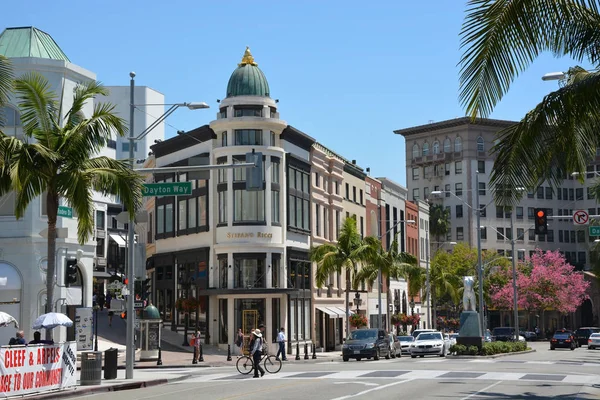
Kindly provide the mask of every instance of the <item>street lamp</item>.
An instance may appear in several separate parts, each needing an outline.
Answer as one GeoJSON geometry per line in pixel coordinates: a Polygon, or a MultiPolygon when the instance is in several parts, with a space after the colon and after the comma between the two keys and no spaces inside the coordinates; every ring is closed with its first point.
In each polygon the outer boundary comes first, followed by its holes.
{"type": "MultiPolygon", "coordinates": [[[[128,228],[128,265],[127,277],[129,281],[128,283],[127,314],[131,317],[127,319],[126,336],[126,379],[133,379],[135,353],[134,334],[134,320],[135,316],[134,303],[135,295],[134,272],[135,234],[134,229],[135,219],[130,217],[128,228]]],[[[136,140],[140,140],[161,123],[179,107],[184,106],[190,109],[202,109],[210,107],[205,103],[182,103],[170,104],[171,106],[165,113],[150,125],[136,137],[134,129],[134,114],[136,106],[135,101],[135,72],[130,72],[130,102],[129,139],[129,154],[130,168],[134,170],[134,160],[135,156],[134,149],[136,140]]]]}
{"type": "Polygon", "coordinates": [[[550,72],[552,73],[547,73],[542,76],[542,80],[544,81],[559,80],[565,79],[567,75],[565,72],[550,72]]]}
{"type": "Polygon", "coordinates": [[[409,302],[409,306],[411,310],[411,315],[414,315],[414,310],[415,304],[414,299],[412,296],[411,299],[409,302]]]}
{"type": "Polygon", "coordinates": [[[360,297],[360,293],[357,291],[355,294],[354,301],[356,305],[356,314],[359,314],[359,308],[362,303],[362,299],[360,297]]]}

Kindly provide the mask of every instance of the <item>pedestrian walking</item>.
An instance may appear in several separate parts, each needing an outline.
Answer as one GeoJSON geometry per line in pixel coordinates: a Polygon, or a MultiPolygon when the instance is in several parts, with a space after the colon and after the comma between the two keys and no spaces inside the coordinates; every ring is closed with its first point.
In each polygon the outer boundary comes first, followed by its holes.
{"type": "Polygon", "coordinates": [[[238,331],[236,340],[235,344],[237,348],[238,353],[238,357],[243,356],[243,348],[244,336],[243,332],[241,328],[239,328],[238,331]]]}
{"type": "Polygon", "coordinates": [[[100,311],[102,311],[104,307],[105,301],[105,295],[102,293],[100,293],[97,298],[99,309],[100,307],[100,311]]]}
{"type": "Polygon", "coordinates": [[[108,312],[108,321],[109,327],[112,327],[112,320],[114,315],[114,311],[110,310],[108,312]]]}
{"type": "Polygon", "coordinates": [[[253,378],[259,378],[259,374],[260,372],[260,377],[264,376],[265,372],[260,365],[262,354],[263,340],[263,336],[260,330],[258,329],[253,332],[254,340],[254,344],[251,351],[254,367],[254,374],[253,378]]]}
{"type": "Polygon", "coordinates": [[[107,292],[106,298],[105,301],[105,305],[107,309],[110,309],[111,305],[112,296],[110,292],[107,292]]]}
{"type": "Polygon", "coordinates": [[[285,344],[287,340],[286,337],[284,327],[281,327],[281,328],[277,336],[277,341],[279,345],[279,349],[276,356],[276,359],[279,359],[280,354],[282,355],[282,359],[283,361],[287,361],[287,359],[285,349],[285,344]]]}

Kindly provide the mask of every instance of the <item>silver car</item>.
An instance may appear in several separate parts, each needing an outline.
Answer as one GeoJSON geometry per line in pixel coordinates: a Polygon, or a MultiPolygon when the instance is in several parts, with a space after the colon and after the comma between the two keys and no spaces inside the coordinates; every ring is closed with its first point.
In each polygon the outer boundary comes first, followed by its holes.
{"type": "Polygon", "coordinates": [[[588,349],[592,350],[598,347],[599,349],[600,347],[600,333],[592,333],[589,338],[588,341],[588,349]]]}
{"type": "Polygon", "coordinates": [[[449,348],[448,341],[444,340],[444,335],[440,332],[425,332],[418,335],[414,343],[412,343],[410,348],[411,352],[411,358],[422,357],[426,355],[437,355],[444,358],[447,354],[449,348]]]}
{"type": "Polygon", "coordinates": [[[401,353],[410,355],[410,347],[413,342],[414,342],[415,338],[412,336],[399,336],[397,337],[401,345],[401,353]]]}

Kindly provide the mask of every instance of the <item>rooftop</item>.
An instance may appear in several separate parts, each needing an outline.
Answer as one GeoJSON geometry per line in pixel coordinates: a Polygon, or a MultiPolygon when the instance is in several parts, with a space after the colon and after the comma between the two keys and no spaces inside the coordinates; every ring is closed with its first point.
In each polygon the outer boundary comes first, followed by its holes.
{"type": "Polygon", "coordinates": [[[65,54],[54,40],[49,34],[34,27],[31,26],[27,27],[22,27],[6,28],[0,35],[0,54],[8,58],[21,58],[25,57],[40,58],[59,60],[70,62],[69,58],[65,54]]]}
{"type": "Polygon", "coordinates": [[[474,121],[469,117],[462,117],[433,123],[396,130],[394,130],[394,134],[399,134],[406,137],[417,134],[430,132],[465,125],[480,125],[492,127],[506,128],[515,125],[516,121],[490,119],[484,118],[478,118],[474,121]]]}

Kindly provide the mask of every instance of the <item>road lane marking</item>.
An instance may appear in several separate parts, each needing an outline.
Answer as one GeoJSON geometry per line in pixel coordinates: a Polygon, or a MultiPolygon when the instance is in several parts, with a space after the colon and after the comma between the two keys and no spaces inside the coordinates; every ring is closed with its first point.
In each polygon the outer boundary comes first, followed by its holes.
{"type": "Polygon", "coordinates": [[[375,383],[367,382],[356,381],[350,382],[345,381],[343,382],[334,382],[334,384],[341,384],[345,385],[352,384],[361,384],[367,386],[379,386],[379,385],[375,383]]]}
{"type": "Polygon", "coordinates": [[[343,400],[347,399],[364,395],[374,391],[376,391],[397,385],[402,384],[409,382],[410,382],[414,379],[406,379],[408,380],[404,380],[395,382],[385,385],[380,386],[370,389],[351,395],[344,396],[332,399],[333,400],[343,400]]]}
{"type": "Polygon", "coordinates": [[[493,384],[490,385],[462,399],[460,400],[467,400],[480,395],[478,394],[480,394],[496,386],[501,383],[502,383],[502,381],[498,381],[493,384]]]}
{"type": "Polygon", "coordinates": [[[246,391],[237,395],[235,395],[228,397],[223,398],[220,400],[229,400],[248,396],[253,394],[262,393],[268,392],[277,389],[286,388],[295,386],[304,385],[305,384],[304,380],[299,382],[293,383],[289,383],[276,386],[271,386],[261,389],[253,391],[247,392],[249,391],[246,391]]]}

